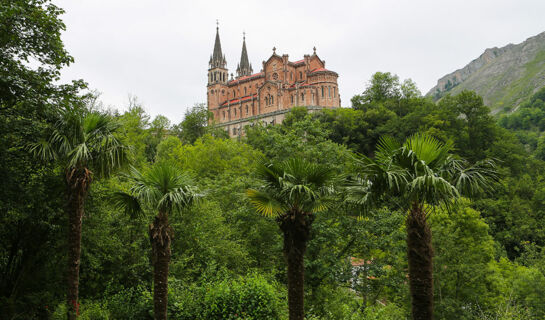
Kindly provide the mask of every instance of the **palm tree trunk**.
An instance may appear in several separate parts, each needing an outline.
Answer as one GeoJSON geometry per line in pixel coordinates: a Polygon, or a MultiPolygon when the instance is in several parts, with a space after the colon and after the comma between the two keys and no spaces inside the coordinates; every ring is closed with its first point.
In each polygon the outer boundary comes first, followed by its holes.
{"type": "Polygon", "coordinates": [[[68,188],[68,201],[67,205],[68,223],[68,244],[67,293],[67,318],[70,320],[75,320],[79,312],[79,304],[78,300],[79,290],[79,275],[81,251],[82,220],[84,213],[84,204],[91,178],[90,172],[86,169],[74,169],[67,172],[66,180],[68,188]]]}
{"type": "Polygon", "coordinates": [[[162,211],[155,219],[149,228],[149,232],[152,248],[154,271],[154,315],[156,320],[167,320],[168,289],[168,282],[169,264],[171,256],[171,240],[172,230],[168,223],[168,215],[162,211]]]}
{"type": "Polygon", "coordinates": [[[415,202],[411,206],[409,214],[406,221],[407,233],[407,241],[410,289],[412,306],[412,316],[413,320],[433,320],[433,250],[431,241],[432,237],[431,230],[427,222],[426,213],[422,204],[415,202]]]}
{"type": "Polygon", "coordinates": [[[305,218],[301,213],[296,213],[281,220],[280,227],[284,235],[284,243],[283,252],[287,265],[288,295],[289,320],[304,320],[305,313],[304,310],[304,276],[305,272],[304,263],[304,256],[307,246],[313,216],[305,218]],[[296,217],[293,219],[290,217],[296,217]]]}

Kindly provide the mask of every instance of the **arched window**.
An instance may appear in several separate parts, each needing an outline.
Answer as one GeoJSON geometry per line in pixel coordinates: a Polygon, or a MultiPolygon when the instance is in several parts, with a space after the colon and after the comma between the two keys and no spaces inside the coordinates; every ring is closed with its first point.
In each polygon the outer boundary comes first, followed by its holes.
{"type": "Polygon", "coordinates": [[[246,97],[247,93],[247,89],[248,88],[244,87],[244,94],[246,97]]]}
{"type": "Polygon", "coordinates": [[[304,93],[301,93],[301,100],[303,104],[305,100],[304,97],[304,93]]]}
{"type": "Polygon", "coordinates": [[[274,98],[272,95],[270,98],[270,104],[273,105],[274,103],[274,98]]]}
{"type": "Polygon", "coordinates": [[[328,95],[330,99],[331,97],[331,87],[328,87],[328,95]]]}
{"type": "Polygon", "coordinates": [[[265,105],[268,105],[269,104],[269,100],[268,97],[269,96],[265,97],[265,105]]]}
{"type": "Polygon", "coordinates": [[[322,85],[321,90],[321,95],[323,99],[324,96],[324,88],[322,85]]]}
{"type": "Polygon", "coordinates": [[[294,97],[292,93],[291,98],[291,102],[293,105],[294,101],[294,97]]]}
{"type": "Polygon", "coordinates": [[[215,71],[214,76],[214,81],[218,80],[217,79],[217,74],[215,71]]]}
{"type": "Polygon", "coordinates": [[[246,105],[246,115],[248,115],[248,109],[249,111],[248,106],[248,105],[246,105]]]}
{"type": "Polygon", "coordinates": [[[336,97],[336,87],[333,87],[333,97],[336,97]]]}
{"type": "Polygon", "coordinates": [[[299,75],[299,80],[302,80],[303,78],[302,72],[300,70],[299,75]]]}

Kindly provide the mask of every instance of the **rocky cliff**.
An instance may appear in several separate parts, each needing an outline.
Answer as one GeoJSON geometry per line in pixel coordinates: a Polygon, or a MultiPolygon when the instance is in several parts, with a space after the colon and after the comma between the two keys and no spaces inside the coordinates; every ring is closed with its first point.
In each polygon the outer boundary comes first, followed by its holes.
{"type": "Polygon", "coordinates": [[[494,112],[512,109],[545,85],[545,31],[519,44],[512,44],[499,48],[495,47],[487,49],[477,58],[464,67],[439,79],[437,85],[427,93],[437,100],[448,93],[456,94],[465,89],[475,91],[482,96],[486,104],[490,106],[494,112]]]}

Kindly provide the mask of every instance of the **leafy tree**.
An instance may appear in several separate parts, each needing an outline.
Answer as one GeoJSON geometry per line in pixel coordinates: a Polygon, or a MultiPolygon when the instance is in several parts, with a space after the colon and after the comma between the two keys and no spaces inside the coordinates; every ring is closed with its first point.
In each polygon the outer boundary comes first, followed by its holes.
{"type": "Polygon", "coordinates": [[[67,194],[67,212],[69,225],[68,236],[68,263],[67,276],[68,284],[67,301],[68,319],[75,319],[78,306],[78,296],[81,243],[81,231],[85,202],[94,174],[98,177],[107,177],[116,169],[127,163],[126,151],[127,147],[120,142],[115,135],[120,126],[108,115],[98,112],[89,112],[83,108],[77,107],[68,107],[60,111],[59,118],[50,130],[46,140],[31,144],[31,150],[37,158],[49,161],[56,161],[64,171],[67,194]]]}
{"type": "Polygon", "coordinates": [[[171,257],[171,244],[173,232],[169,222],[169,217],[173,212],[185,209],[199,196],[195,188],[186,176],[176,168],[167,164],[156,164],[148,171],[143,174],[133,168],[130,177],[133,183],[129,193],[121,192],[116,193],[115,198],[116,205],[130,215],[139,215],[148,210],[158,212],[153,221],[149,226],[149,236],[152,247],[152,251],[154,271],[154,309],[155,319],[167,319],[168,283],[169,264],[171,257]]]}
{"type": "Polygon", "coordinates": [[[150,124],[150,116],[145,111],[143,106],[136,97],[131,95],[129,98],[128,110],[117,117],[120,124],[122,133],[121,137],[126,144],[131,146],[130,152],[132,160],[135,166],[141,166],[151,159],[150,158],[147,153],[149,148],[147,145],[151,139],[150,136],[151,134],[149,130],[150,124]]]}
{"type": "Polygon", "coordinates": [[[472,319],[473,306],[477,305],[484,310],[494,309],[495,298],[499,294],[493,289],[494,285],[491,275],[495,272],[490,266],[494,262],[495,248],[494,240],[489,233],[489,227],[478,211],[471,209],[469,202],[463,200],[453,207],[451,211],[439,209],[429,218],[434,237],[433,246],[435,250],[434,267],[435,310],[438,318],[445,319],[455,318],[460,319],[472,319]]]}
{"type": "Polygon", "coordinates": [[[220,138],[229,138],[228,134],[225,130],[214,127],[213,113],[209,112],[205,104],[201,103],[200,104],[196,104],[191,108],[186,111],[183,121],[177,126],[175,128],[180,139],[186,144],[193,144],[198,138],[203,136],[207,133],[220,138]]]}
{"type": "Polygon", "coordinates": [[[304,310],[304,256],[309,238],[311,227],[317,213],[325,210],[333,204],[333,198],[336,175],[334,171],[326,167],[312,163],[299,158],[292,158],[279,163],[261,164],[257,169],[257,175],[264,184],[260,190],[248,189],[247,194],[250,201],[260,214],[270,217],[275,217],[284,236],[283,252],[287,264],[289,320],[303,320],[305,315],[304,310]]]}
{"type": "Polygon", "coordinates": [[[48,0],[16,0],[12,1],[1,1],[0,6],[0,112],[16,107],[20,110],[30,111],[34,108],[43,107],[66,97],[83,86],[83,82],[76,82],[74,86],[68,85],[59,86],[54,83],[59,79],[61,68],[73,62],[73,58],[67,53],[61,39],[61,33],[66,27],[59,17],[64,11],[53,4],[48,0]]]}
{"type": "Polygon", "coordinates": [[[456,129],[458,136],[456,139],[456,144],[459,149],[459,153],[472,162],[484,159],[487,156],[485,152],[495,139],[496,132],[495,131],[496,126],[493,118],[489,115],[490,109],[483,104],[483,99],[473,91],[464,90],[459,94],[455,96],[446,96],[440,101],[439,105],[452,113],[451,118],[456,119],[452,121],[457,124],[456,129]]]}
{"type": "MultiPolygon", "coordinates": [[[[379,103],[391,99],[397,99],[401,97],[401,92],[400,88],[399,77],[388,72],[376,72],[372,77],[364,92],[360,95],[357,95],[352,98],[352,102],[354,109],[360,109],[362,104],[375,103],[379,103]]],[[[409,88],[408,84],[405,88],[409,88]]]]}
{"type": "Polygon", "coordinates": [[[452,200],[458,198],[461,194],[472,195],[489,189],[491,180],[495,178],[495,164],[491,161],[484,161],[469,167],[464,160],[457,160],[448,154],[453,146],[449,144],[443,144],[431,136],[417,134],[407,139],[402,146],[390,138],[381,139],[374,159],[363,156],[360,161],[363,184],[368,193],[361,202],[371,201],[384,193],[398,197],[401,208],[408,211],[406,222],[407,234],[407,255],[409,267],[409,277],[413,319],[433,319],[433,253],[431,231],[428,222],[428,216],[432,211],[434,205],[449,205],[452,200]]]}

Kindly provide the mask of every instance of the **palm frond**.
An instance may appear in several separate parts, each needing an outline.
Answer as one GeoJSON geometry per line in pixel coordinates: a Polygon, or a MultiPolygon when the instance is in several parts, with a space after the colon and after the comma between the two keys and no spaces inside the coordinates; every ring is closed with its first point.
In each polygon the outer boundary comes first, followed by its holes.
{"type": "Polygon", "coordinates": [[[119,210],[122,210],[125,214],[134,219],[138,218],[144,215],[144,212],[138,199],[132,195],[128,193],[122,192],[115,192],[112,196],[112,201],[115,208],[119,210]]]}
{"type": "Polygon", "coordinates": [[[422,203],[434,204],[438,204],[447,202],[454,198],[458,198],[460,195],[457,189],[447,180],[430,172],[431,173],[415,177],[408,185],[407,192],[411,201],[417,200],[422,203]]]}
{"type": "Polygon", "coordinates": [[[56,160],[58,157],[56,150],[51,145],[48,141],[44,140],[35,143],[31,143],[27,145],[29,150],[33,155],[33,156],[37,158],[45,161],[56,160]]]}
{"type": "Polygon", "coordinates": [[[375,153],[375,158],[377,158],[377,160],[390,158],[401,146],[397,140],[390,136],[384,136],[379,139],[377,146],[377,150],[375,153]]]}
{"type": "Polygon", "coordinates": [[[403,147],[413,152],[417,159],[424,162],[428,167],[433,167],[444,162],[448,156],[450,151],[453,148],[451,143],[444,144],[430,135],[422,134],[415,134],[406,140],[403,147]]]}
{"type": "Polygon", "coordinates": [[[247,190],[247,194],[251,202],[259,213],[268,216],[274,216],[290,208],[298,210],[309,211],[306,213],[314,213],[316,209],[323,210],[326,202],[320,205],[316,205],[325,197],[331,195],[335,192],[335,179],[338,178],[332,170],[326,167],[312,163],[300,158],[291,158],[285,161],[273,163],[262,162],[257,168],[256,172],[258,176],[263,184],[258,190],[252,189],[247,190]]]}
{"type": "Polygon", "coordinates": [[[493,191],[494,189],[493,183],[498,180],[496,165],[493,160],[488,159],[486,160],[480,161],[471,166],[468,167],[460,165],[455,166],[451,173],[452,177],[452,183],[462,195],[470,197],[487,192],[493,191]]]}

